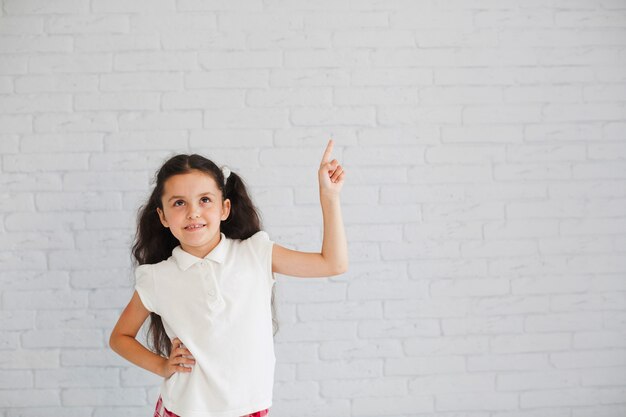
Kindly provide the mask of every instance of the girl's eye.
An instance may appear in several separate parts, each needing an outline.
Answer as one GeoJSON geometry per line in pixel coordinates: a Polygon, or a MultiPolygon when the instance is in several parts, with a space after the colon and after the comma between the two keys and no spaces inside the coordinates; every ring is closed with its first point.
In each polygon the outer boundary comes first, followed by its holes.
{"type": "MultiPolygon", "coordinates": [[[[204,201],[205,200],[209,200],[205,202],[211,202],[210,198],[206,197],[204,197],[200,200],[204,201]]],[[[184,201],[182,200],[178,200],[174,202],[174,206],[180,206],[176,203],[184,201]]]]}

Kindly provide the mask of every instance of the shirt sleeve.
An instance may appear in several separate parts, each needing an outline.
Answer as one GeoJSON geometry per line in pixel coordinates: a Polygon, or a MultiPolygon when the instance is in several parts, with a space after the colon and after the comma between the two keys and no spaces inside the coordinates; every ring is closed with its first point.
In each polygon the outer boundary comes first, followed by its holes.
{"type": "Polygon", "coordinates": [[[135,270],[135,288],[145,308],[151,312],[155,312],[156,303],[155,302],[156,298],[154,280],[152,270],[152,265],[148,264],[144,264],[138,266],[135,270]]]}
{"type": "Polygon", "coordinates": [[[270,239],[268,234],[264,231],[259,231],[249,238],[253,250],[260,263],[265,276],[270,284],[274,284],[276,281],[274,274],[272,271],[272,254],[274,242],[270,239]]]}

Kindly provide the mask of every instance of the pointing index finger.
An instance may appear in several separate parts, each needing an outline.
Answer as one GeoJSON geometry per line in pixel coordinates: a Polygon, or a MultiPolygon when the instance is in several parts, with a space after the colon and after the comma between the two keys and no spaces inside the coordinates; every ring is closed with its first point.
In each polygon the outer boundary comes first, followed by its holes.
{"type": "Polygon", "coordinates": [[[334,144],[333,139],[329,139],[329,141],[325,150],[322,160],[322,164],[327,163],[330,159],[330,157],[333,147],[334,144]]]}

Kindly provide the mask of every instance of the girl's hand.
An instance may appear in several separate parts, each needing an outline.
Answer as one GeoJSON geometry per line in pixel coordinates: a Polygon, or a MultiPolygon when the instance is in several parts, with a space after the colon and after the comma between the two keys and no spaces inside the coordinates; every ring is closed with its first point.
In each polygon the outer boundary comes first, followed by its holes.
{"type": "Polygon", "coordinates": [[[182,364],[188,364],[192,365],[196,363],[192,356],[190,351],[185,347],[183,345],[179,338],[174,338],[172,341],[172,349],[169,358],[164,361],[161,375],[165,378],[168,378],[176,372],[192,372],[192,367],[183,366],[182,364]],[[182,356],[187,355],[191,357],[189,358],[182,356]]]}
{"type": "Polygon", "coordinates": [[[331,138],[328,143],[322,159],[318,173],[320,189],[320,194],[339,195],[344,182],[345,173],[342,167],[336,159],[330,160],[330,156],[334,145],[334,142],[331,138]]]}

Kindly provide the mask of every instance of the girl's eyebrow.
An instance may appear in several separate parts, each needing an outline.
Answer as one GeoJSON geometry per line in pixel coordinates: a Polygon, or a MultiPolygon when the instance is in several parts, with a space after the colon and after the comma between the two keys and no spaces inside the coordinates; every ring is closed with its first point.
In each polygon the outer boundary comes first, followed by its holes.
{"type": "MultiPolygon", "coordinates": [[[[198,197],[203,196],[209,194],[213,196],[215,196],[216,195],[210,192],[204,192],[206,193],[199,194],[198,197]]],[[[168,202],[172,200],[172,199],[179,198],[186,198],[183,196],[173,196],[168,199],[168,202]]]]}

